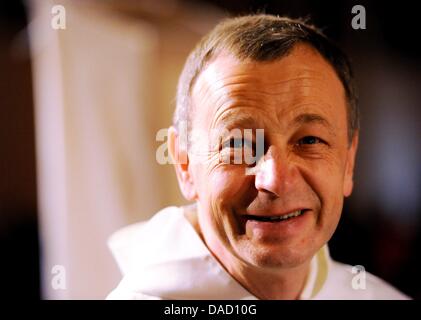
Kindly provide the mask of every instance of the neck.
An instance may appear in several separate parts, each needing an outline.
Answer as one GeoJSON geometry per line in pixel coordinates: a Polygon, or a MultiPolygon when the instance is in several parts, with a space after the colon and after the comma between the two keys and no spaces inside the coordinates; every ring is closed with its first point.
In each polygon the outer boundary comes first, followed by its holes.
{"type": "Polygon", "coordinates": [[[295,300],[299,298],[304,286],[308,272],[308,264],[291,269],[271,271],[266,272],[262,269],[256,270],[256,268],[244,268],[239,271],[232,270],[232,276],[238,280],[246,289],[260,299],[271,300],[295,300]]]}

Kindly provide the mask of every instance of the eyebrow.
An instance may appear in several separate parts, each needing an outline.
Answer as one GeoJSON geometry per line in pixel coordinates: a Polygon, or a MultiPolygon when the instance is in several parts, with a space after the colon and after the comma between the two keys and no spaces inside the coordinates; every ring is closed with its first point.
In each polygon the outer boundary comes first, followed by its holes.
{"type": "Polygon", "coordinates": [[[255,118],[248,114],[247,115],[239,113],[235,113],[231,112],[224,116],[219,120],[220,124],[229,130],[236,128],[249,129],[257,128],[256,127],[258,123],[255,118]]]}
{"type": "MultiPolygon", "coordinates": [[[[259,128],[260,122],[254,117],[248,114],[243,114],[235,112],[228,112],[224,116],[219,119],[219,127],[223,126],[224,127],[229,130],[236,128],[247,129],[252,129],[259,128]]],[[[298,127],[307,124],[319,124],[326,128],[333,136],[336,136],[335,131],[333,127],[327,119],[320,115],[315,113],[304,113],[295,117],[289,127],[298,127]]]]}
{"type": "Polygon", "coordinates": [[[318,114],[310,113],[304,113],[306,114],[302,114],[298,115],[293,121],[291,125],[298,126],[306,124],[310,124],[314,123],[319,124],[323,126],[333,135],[335,135],[335,133],[331,124],[325,118],[318,114]]]}

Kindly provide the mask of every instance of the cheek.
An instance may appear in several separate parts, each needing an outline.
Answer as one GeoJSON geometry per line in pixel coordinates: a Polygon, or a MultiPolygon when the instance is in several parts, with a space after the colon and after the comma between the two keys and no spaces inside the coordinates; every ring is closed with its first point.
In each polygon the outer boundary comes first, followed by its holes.
{"type": "Polygon", "coordinates": [[[250,194],[253,184],[252,179],[248,176],[245,175],[245,169],[241,167],[226,165],[213,171],[212,175],[209,175],[208,186],[210,190],[211,199],[210,200],[221,209],[226,210],[230,210],[241,204],[250,194]]]}
{"type": "Polygon", "coordinates": [[[324,220],[328,219],[333,220],[337,220],[340,215],[342,209],[343,201],[344,168],[341,160],[337,158],[338,159],[331,159],[328,161],[322,160],[313,162],[309,164],[303,169],[303,173],[308,183],[319,198],[321,206],[321,215],[320,219],[324,220]]]}
{"type": "Polygon", "coordinates": [[[203,218],[206,219],[208,226],[213,225],[212,230],[218,230],[219,237],[225,238],[228,235],[236,234],[238,227],[235,212],[239,212],[240,209],[245,207],[247,202],[250,202],[253,197],[253,181],[250,176],[246,176],[244,167],[225,165],[221,165],[208,172],[206,179],[203,179],[203,183],[200,192],[200,198],[199,200],[202,210],[205,214],[203,218]]]}

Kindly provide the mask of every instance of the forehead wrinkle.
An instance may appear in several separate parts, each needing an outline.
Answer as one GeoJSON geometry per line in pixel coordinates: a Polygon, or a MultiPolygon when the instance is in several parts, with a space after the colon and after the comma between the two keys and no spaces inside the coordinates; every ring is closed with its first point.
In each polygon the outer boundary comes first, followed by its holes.
{"type": "MultiPolygon", "coordinates": [[[[292,78],[286,79],[270,79],[269,81],[253,76],[255,69],[265,68],[266,64],[261,62],[250,65],[250,64],[237,63],[232,67],[220,70],[222,68],[214,62],[204,70],[198,82],[204,82],[206,85],[206,91],[219,91],[220,89],[224,89],[230,92],[230,87],[235,86],[250,85],[262,87],[270,87],[291,83],[299,82],[301,86],[303,86],[302,82],[309,82],[313,80],[326,80],[327,75],[311,69],[311,67],[307,67],[285,66],[283,69],[285,74],[293,72],[297,75],[292,78]]],[[[276,95],[276,93],[261,90],[259,93],[271,95],[276,95]]],[[[269,66],[273,63],[271,62],[266,65],[269,66]]]]}
{"type": "Polygon", "coordinates": [[[236,128],[247,129],[252,129],[256,127],[256,122],[257,124],[256,118],[251,115],[247,113],[243,113],[230,110],[222,115],[219,122],[223,123],[224,127],[226,127],[228,130],[236,128]]]}
{"type": "MultiPolygon", "coordinates": [[[[225,89],[229,95],[233,95],[239,92],[245,91],[248,93],[255,93],[265,95],[276,95],[280,92],[272,92],[263,89],[276,87],[275,88],[279,86],[288,88],[291,87],[304,87],[302,88],[311,87],[315,88],[318,86],[315,86],[313,80],[316,80],[316,77],[306,76],[299,76],[287,79],[280,80],[276,81],[265,81],[261,79],[251,76],[247,76],[248,79],[234,79],[236,80],[231,82],[227,81],[223,81],[232,78],[237,78],[237,75],[232,75],[216,81],[209,85],[209,81],[207,87],[207,91],[212,91],[217,92],[221,89],[225,89]],[[256,90],[251,90],[246,87],[251,86],[254,88],[263,88],[256,90]],[[218,86],[215,84],[221,84],[218,86]]],[[[320,77],[320,79],[324,79],[324,77],[320,77]]]]}
{"type": "MultiPolygon", "coordinates": [[[[205,100],[210,101],[214,100],[213,104],[219,108],[226,104],[226,103],[231,101],[234,96],[238,97],[237,92],[241,92],[245,91],[244,89],[249,83],[245,81],[240,81],[238,80],[234,82],[228,83],[223,82],[223,81],[210,82],[207,79],[204,83],[200,84],[196,91],[202,89],[203,93],[200,95],[202,101],[205,100]],[[221,103],[220,101],[226,99],[227,101],[221,103]],[[231,89],[231,87],[238,88],[236,89],[231,89]],[[221,83],[217,86],[218,82],[221,83]]],[[[248,100],[251,100],[250,97],[247,97],[248,100]]],[[[195,92],[195,97],[198,94],[195,92]]]]}
{"type": "MultiPolygon", "coordinates": [[[[239,109],[237,108],[245,109],[249,109],[255,110],[255,107],[251,106],[242,106],[238,105],[240,106],[233,106],[227,109],[220,109],[218,110],[216,115],[212,120],[211,124],[211,128],[215,128],[222,129],[221,126],[224,122],[224,119],[230,119],[234,118],[233,114],[236,115],[235,118],[239,117],[241,123],[241,120],[245,120],[248,118],[253,121],[254,125],[256,122],[255,118],[250,115],[245,115],[241,113],[244,113],[233,109],[239,109]]],[[[235,120],[231,121],[235,123],[235,120]]]]}
{"type": "MultiPolygon", "coordinates": [[[[267,99],[265,97],[277,97],[282,100],[282,99],[286,94],[289,101],[293,96],[293,100],[297,100],[305,97],[314,95],[316,93],[321,93],[325,91],[325,87],[319,85],[312,81],[315,78],[305,77],[300,77],[298,78],[291,79],[275,82],[266,82],[268,83],[258,82],[249,84],[247,83],[235,83],[226,85],[227,92],[224,94],[227,96],[234,99],[239,98],[249,101],[260,102],[259,98],[267,99]],[[291,88],[297,88],[300,90],[296,92],[291,92],[291,88]],[[251,85],[253,89],[248,89],[251,85]],[[271,89],[273,90],[264,90],[267,88],[271,89]],[[232,86],[236,86],[233,88],[228,88],[232,86]]],[[[223,94],[217,98],[219,100],[223,98],[223,94]]]]}
{"type": "MultiPolygon", "coordinates": [[[[300,78],[298,79],[290,79],[283,82],[282,85],[276,85],[280,87],[278,88],[273,88],[278,90],[275,94],[281,95],[286,93],[289,95],[293,94],[295,95],[302,96],[304,92],[309,94],[317,92],[322,92],[326,90],[325,83],[318,80],[316,82],[314,78],[300,78]],[[291,89],[299,89],[297,90],[291,93],[291,89]]],[[[271,87],[275,86],[275,85],[271,86],[271,87]]]]}
{"type": "MultiPolygon", "coordinates": [[[[250,103],[265,104],[277,103],[274,101],[268,101],[266,97],[275,97],[282,98],[285,94],[290,95],[291,93],[289,88],[285,87],[275,92],[268,91],[257,89],[249,89],[250,86],[256,87],[257,84],[241,82],[225,84],[216,88],[207,85],[205,98],[214,99],[214,105],[218,108],[222,108],[226,105],[244,105],[250,103]]],[[[302,88],[314,88],[314,86],[308,85],[296,85],[302,88]]],[[[291,81],[290,80],[286,80],[278,83],[270,83],[271,85],[275,85],[291,81]]],[[[262,89],[268,87],[268,84],[263,84],[262,89]]]]}
{"type": "MultiPolygon", "coordinates": [[[[240,112],[232,110],[239,108],[251,108],[254,115],[257,102],[257,109],[260,104],[267,104],[267,100],[256,98],[252,99],[253,95],[249,97],[246,93],[241,95],[233,93],[234,94],[222,95],[218,96],[215,111],[216,116],[213,119],[210,125],[210,128],[217,126],[219,122],[223,122],[235,115],[237,117],[242,116],[240,112]],[[237,98],[245,98],[244,100],[237,98]],[[250,102],[250,106],[246,104],[250,102]]],[[[283,94],[290,94],[290,91],[286,90],[278,94],[279,100],[270,102],[278,111],[278,115],[277,119],[279,125],[285,117],[285,112],[289,113],[290,112],[294,113],[303,112],[303,108],[309,106],[314,106],[320,104],[326,104],[330,110],[333,110],[332,105],[326,102],[318,101],[316,102],[302,103],[301,99],[308,95],[299,95],[295,97],[288,96],[287,99],[282,99],[283,94]],[[282,101],[288,102],[288,104],[296,105],[292,110],[289,108],[285,109],[276,105],[283,102],[282,101]]],[[[334,132],[333,127],[323,116],[315,117],[309,117],[297,119],[296,125],[312,122],[322,124],[332,135],[336,135],[334,132]]],[[[315,111],[307,110],[308,115],[316,114],[315,111]]],[[[260,111],[266,113],[269,111],[264,108],[259,108],[260,111]]],[[[249,120],[248,124],[252,124],[249,120]]],[[[239,120],[238,124],[241,124],[239,120]]]]}
{"type": "MultiPolygon", "coordinates": [[[[298,66],[288,63],[282,67],[283,74],[293,74],[294,76],[288,79],[279,79],[278,72],[272,72],[274,79],[264,79],[253,76],[253,73],[257,70],[272,68],[272,64],[277,61],[265,62],[256,62],[252,63],[242,62],[235,59],[229,62],[234,63],[225,68],[217,63],[219,62],[223,63],[225,56],[221,61],[218,59],[210,64],[203,71],[198,82],[205,82],[207,91],[218,91],[222,89],[229,91],[230,87],[240,85],[250,85],[262,87],[271,87],[281,85],[288,83],[298,83],[302,86],[307,86],[306,83],[321,80],[325,82],[330,74],[314,70],[314,66],[302,65],[298,66]]],[[[261,93],[270,95],[277,94],[262,89],[261,93]]],[[[283,58],[278,62],[282,63],[283,58]]]]}
{"type": "MultiPolygon", "coordinates": [[[[203,70],[199,76],[195,86],[193,88],[192,93],[196,92],[197,85],[202,88],[204,86],[206,91],[210,91],[209,89],[213,90],[217,90],[221,89],[230,85],[228,79],[235,78],[235,80],[230,84],[233,85],[243,83],[247,83],[246,79],[248,78],[252,79],[254,78],[250,73],[244,72],[240,72],[237,70],[235,70],[236,64],[220,70],[222,68],[216,63],[220,60],[216,60],[209,65],[203,70]]],[[[222,58],[221,61],[225,61],[222,58]]]]}
{"type": "MultiPolygon", "coordinates": [[[[234,107],[256,107],[265,112],[265,108],[259,108],[260,105],[269,105],[277,109],[284,103],[291,105],[306,102],[301,99],[308,99],[309,97],[320,98],[319,93],[327,91],[324,84],[332,79],[332,75],[330,71],[324,72],[314,69],[319,65],[316,62],[316,66],[305,64],[299,66],[288,63],[271,71],[272,63],[281,63],[284,58],[279,61],[273,61],[266,63],[259,62],[252,65],[234,62],[234,65],[225,64],[219,65],[216,60],[205,69],[197,83],[202,82],[196,88],[196,98],[205,105],[211,108],[212,116],[213,120],[211,126],[218,122],[221,114],[224,114],[224,109],[230,109],[234,107]],[[263,67],[270,71],[268,77],[255,77],[252,70],[261,71],[263,67]],[[290,78],[285,79],[285,76],[290,76],[290,78]],[[290,88],[294,88],[293,92],[290,88]]],[[[341,92],[344,86],[340,85],[341,92]]],[[[336,81],[337,76],[333,73],[336,81]]],[[[335,90],[338,94],[340,90],[335,90]]],[[[321,101],[315,101],[317,104],[321,101]]],[[[285,111],[284,108],[279,108],[285,111]]],[[[273,113],[271,117],[273,120],[273,113]]]]}
{"type": "MultiPolygon", "coordinates": [[[[243,89],[234,90],[221,91],[222,90],[226,89],[226,86],[218,88],[218,90],[210,90],[213,89],[209,86],[207,86],[205,94],[201,96],[201,101],[206,100],[209,105],[209,100],[213,106],[214,113],[218,115],[213,118],[210,128],[214,127],[216,123],[220,121],[218,113],[225,114],[225,112],[232,111],[233,108],[255,108],[259,105],[264,104],[266,99],[261,99],[258,95],[252,94],[251,95],[248,93],[261,93],[258,91],[249,92],[243,88],[243,89]]],[[[260,95],[263,96],[264,94],[260,95]]]]}

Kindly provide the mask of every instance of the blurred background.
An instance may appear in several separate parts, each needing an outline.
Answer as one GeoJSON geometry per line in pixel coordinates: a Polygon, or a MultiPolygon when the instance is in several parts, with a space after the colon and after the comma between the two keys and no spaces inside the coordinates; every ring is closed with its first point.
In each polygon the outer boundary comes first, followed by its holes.
{"type": "Polygon", "coordinates": [[[171,124],[177,79],[187,55],[197,41],[223,17],[254,12],[261,12],[298,17],[309,17],[343,48],[352,60],[360,92],[361,130],[354,193],[346,202],[341,222],[329,246],[334,259],[354,265],[361,265],[414,298],[421,298],[420,254],[421,242],[421,150],[419,141],[421,114],[419,19],[415,5],[410,1],[389,4],[369,1],[260,1],[104,0],[32,0],[30,1],[0,1],[0,278],[2,298],[55,299],[102,299],[119,283],[121,275],[105,243],[112,232],[127,224],[148,218],[164,206],[184,204],[171,166],[157,164],[155,153],[161,142],[155,140],[157,131],[171,124]],[[363,5],[366,11],[366,29],[354,30],[351,25],[353,5],[363,5]],[[65,11],[64,29],[54,29],[51,23],[58,11],[51,11],[55,5],[62,5],[65,11]]]}

